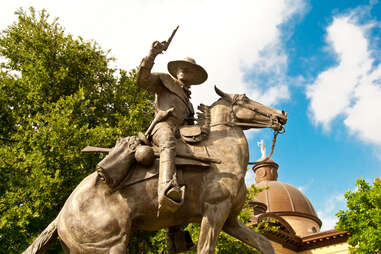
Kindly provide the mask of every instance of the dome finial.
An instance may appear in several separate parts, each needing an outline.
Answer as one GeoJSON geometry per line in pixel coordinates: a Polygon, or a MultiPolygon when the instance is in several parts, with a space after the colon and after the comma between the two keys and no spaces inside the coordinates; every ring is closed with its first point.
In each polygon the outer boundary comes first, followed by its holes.
{"type": "Polygon", "coordinates": [[[266,155],[266,149],[265,144],[263,139],[258,142],[257,143],[257,144],[261,151],[261,156],[260,160],[264,160],[267,156],[266,155]]]}
{"type": "Polygon", "coordinates": [[[268,181],[277,181],[278,175],[277,170],[280,166],[276,163],[266,155],[266,148],[263,139],[256,143],[261,150],[261,158],[254,164],[253,168],[252,168],[255,174],[255,179],[256,183],[267,180],[268,181]]]}

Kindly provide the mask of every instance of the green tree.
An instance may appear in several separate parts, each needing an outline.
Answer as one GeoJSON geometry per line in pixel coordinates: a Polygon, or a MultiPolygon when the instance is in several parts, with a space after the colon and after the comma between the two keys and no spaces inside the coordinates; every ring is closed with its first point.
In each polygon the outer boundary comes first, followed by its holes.
{"type": "Polygon", "coordinates": [[[351,246],[351,253],[362,253],[366,254],[371,253],[381,253],[381,179],[376,178],[372,186],[362,179],[357,179],[355,190],[346,192],[345,197],[347,200],[347,210],[340,210],[337,214],[339,221],[336,226],[337,229],[349,231],[352,234],[348,241],[351,246]]]}
{"type": "MultiPolygon", "coordinates": [[[[103,157],[98,154],[81,154],[79,150],[88,145],[111,147],[119,137],[133,135],[147,127],[153,116],[152,97],[135,85],[135,71],[128,72],[111,68],[112,58],[94,42],[89,42],[66,33],[56,19],[51,19],[45,10],[38,12],[31,8],[27,11],[22,10],[16,11],[17,21],[0,33],[0,56],[2,60],[0,74],[0,235],[0,253],[21,253],[46,226],[55,218],[66,199],[75,187],[85,176],[94,171],[96,163],[103,157]]],[[[58,253],[60,248],[57,244],[51,248],[51,253],[58,253]]]]}

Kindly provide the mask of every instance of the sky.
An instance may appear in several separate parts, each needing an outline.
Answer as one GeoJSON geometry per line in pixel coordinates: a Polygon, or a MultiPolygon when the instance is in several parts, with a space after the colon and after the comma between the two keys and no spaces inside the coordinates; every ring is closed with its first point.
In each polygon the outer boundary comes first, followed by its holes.
{"type": "MultiPolygon", "coordinates": [[[[213,89],[214,85],[229,93],[245,93],[251,99],[287,112],[288,118],[285,134],[279,136],[273,158],[279,165],[278,180],[295,186],[309,198],[323,223],[322,230],[332,229],[337,221],[335,214],[341,209],[345,209],[344,193],[354,187],[357,178],[361,177],[370,182],[381,175],[381,4],[376,0],[246,0],[229,1],[221,0],[121,0],[105,1],[95,0],[39,1],[15,0],[3,2],[0,11],[0,30],[4,29],[17,19],[14,13],[20,7],[27,8],[31,6],[38,10],[46,9],[52,17],[56,17],[67,33],[97,42],[104,50],[111,49],[110,55],[116,57],[115,66],[127,70],[137,67],[143,57],[147,55],[152,42],[166,40],[176,26],[180,27],[167,51],[156,58],[154,71],[165,72],[168,61],[192,57],[208,72],[208,79],[203,85],[192,87],[192,101],[195,106],[201,103],[210,104],[218,98],[213,89]]],[[[263,138],[269,152],[273,133],[267,129],[245,132],[249,142],[251,162],[262,156],[256,143],[263,138]]],[[[246,177],[246,185],[254,184],[254,175],[250,170],[246,177]]]]}

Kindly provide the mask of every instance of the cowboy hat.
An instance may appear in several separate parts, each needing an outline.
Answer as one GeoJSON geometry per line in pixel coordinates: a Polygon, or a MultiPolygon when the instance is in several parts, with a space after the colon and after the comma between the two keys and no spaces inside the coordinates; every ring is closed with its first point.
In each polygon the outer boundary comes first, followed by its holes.
{"type": "Polygon", "coordinates": [[[177,77],[177,73],[180,68],[189,69],[193,74],[193,79],[189,82],[193,85],[198,85],[202,83],[206,80],[208,76],[206,70],[205,72],[204,68],[199,65],[197,65],[194,59],[189,57],[187,57],[183,60],[178,60],[169,62],[167,66],[169,72],[173,77],[177,77]]]}

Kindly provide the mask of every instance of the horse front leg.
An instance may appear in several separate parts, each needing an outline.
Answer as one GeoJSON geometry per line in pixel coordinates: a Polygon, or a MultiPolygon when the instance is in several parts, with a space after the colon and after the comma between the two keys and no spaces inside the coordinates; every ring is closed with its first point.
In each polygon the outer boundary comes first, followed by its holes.
{"type": "Polygon", "coordinates": [[[200,233],[198,242],[197,251],[198,254],[211,254],[215,252],[215,248],[217,243],[218,236],[230,212],[231,206],[231,202],[229,198],[223,201],[215,204],[213,203],[204,203],[204,212],[203,217],[201,223],[200,233]]]}
{"type": "Polygon", "coordinates": [[[261,234],[256,232],[249,228],[239,221],[237,217],[232,218],[228,218],[223,227],[223,231],[236,238],[247,244],[252,247],[256,248],[264,254],[275,254],[274,250],[269,240],[261,234]]]}

